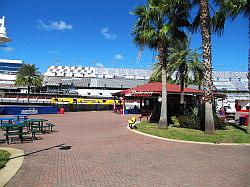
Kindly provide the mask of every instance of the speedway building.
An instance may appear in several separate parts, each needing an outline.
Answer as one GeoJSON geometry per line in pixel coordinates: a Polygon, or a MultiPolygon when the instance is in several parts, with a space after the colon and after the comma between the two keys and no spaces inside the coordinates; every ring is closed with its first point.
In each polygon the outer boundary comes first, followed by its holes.
{"type": "MultiPolygon", "coordinates": [[[[43,87],[35,91],[40,93],[39,94],[53,97],[63,95],[68,95],[72,97],[103,98],[111,98],[113,93],[126,89],[142,85],[148,82],[152,71],[143,69],[108,68],[75,66],[74,66],[49,66],[45,73],[43,75],[43,87]]],[[[228,94],[227,95],[230,100],[241,99],[249,101],[247,72],[217,71],[213,71],[214,86],[214,90],[228,94]]],[[[27,88],[23,87],[16,87],[14,84],[15,77],[18,70],[22,66],[22,61],[18,60],[10,60],[0,59],[0,92],[9,95],[8,93],[23,93],[27,92],[27,88]]]]}

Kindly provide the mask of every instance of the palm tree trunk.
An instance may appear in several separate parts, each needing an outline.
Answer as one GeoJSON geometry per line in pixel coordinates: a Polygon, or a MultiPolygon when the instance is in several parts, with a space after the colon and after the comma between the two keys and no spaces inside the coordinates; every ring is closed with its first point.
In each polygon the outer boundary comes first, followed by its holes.
{"type": "Polygon", "coordinates": [[[184,90],[185,82],[184,77],[184,73],[181,73],[180,84],[180,104],[183,105],[184,103],[184,90]]]}
{"type": "Polygon", "coordinates": [[[214,134],[215,132],[212,104],[213,103],[213,99],[212,84],[213,86],[212,77],[212,64],[211,59],[212,61],[211,46],[211,35],[210,20],[210,16],[208,6],[208,0],[200,0],[200,10],[201,30],[202,36],[203,56],[203,64],[204,68],[203,87],[204,92],[205,112],[205,133],[210,134],[214,134]]]}
{"type": "Polygon", "coordinates": [[[166,68],[163,64],[162,67],[162,97],[161,110],[161,114],[159,124],[159,128],[166,128],[168,127],[167,116],[167,97],[166,80],[166,68]]]}
{"type": "Polygon", "coordinates": [[[28,97],[27,100],[29,104],[29,98],[30,90],[30,86],[28,86],[28,95],[27,95],[28,97]]]}
{"type": "Polygon", "coordinates": [[[181,90],[180,97],[180,104],[183,105],[184,103],[184,92],[185,91],[181,90]]]}
{"type": "MultiPolygon", "coordinates": [[[[250,15],[248,18],[249,24],[248,22],[249,26],[248,36],[249,38],[249,50],[248,53],[249,51],[248,56],[249,54],[248,59],[248,88],[250,93],[250,15]]],[[[248,126],[247,133],[250,134],[250,118],[248,121],[248,126]]],[[[250,117],[250,111],[249,113],[249,119],[250,117]]]]}

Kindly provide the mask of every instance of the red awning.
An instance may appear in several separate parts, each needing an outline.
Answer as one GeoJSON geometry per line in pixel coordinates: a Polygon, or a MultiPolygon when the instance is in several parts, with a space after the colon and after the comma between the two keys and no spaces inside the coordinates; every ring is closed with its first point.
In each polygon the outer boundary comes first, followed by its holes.
{"type": "MultiPolygon", "coordinates": [[[[149,96],[155,94],[161,94],[162,90],[162,83],[160,82],[156,82],[152,83],[149,83],[139,86],[125,90],[113,94],[113,95],[117,95],[134,96],[149,96]]],[[[176,84],[167,84],[167,92],[170,93],[180,93],[180,86],[176,84]]],[[[187,93],[201,95],[203,94],[203,91],[189,88],[184,88],[184,93],[187,93]]]]}

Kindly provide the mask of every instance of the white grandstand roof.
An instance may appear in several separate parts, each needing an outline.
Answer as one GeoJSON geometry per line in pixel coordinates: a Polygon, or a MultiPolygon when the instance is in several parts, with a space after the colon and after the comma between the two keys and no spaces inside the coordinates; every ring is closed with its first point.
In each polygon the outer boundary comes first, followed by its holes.
{"type": "Polygon", "coordinates": [[[0,59],[0,63],[11,63],[22,64],[23,63],[22,60],[16,60],[4,59],[0,59]]]}

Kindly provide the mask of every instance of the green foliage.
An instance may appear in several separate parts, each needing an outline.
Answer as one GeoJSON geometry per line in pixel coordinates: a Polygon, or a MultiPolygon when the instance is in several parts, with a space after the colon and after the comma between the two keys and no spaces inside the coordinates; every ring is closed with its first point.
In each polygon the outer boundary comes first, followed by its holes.
{"type": "Polygon", "coordinates": [[[182,128],[196,129],[200,129],[200,123],[198,119],[193,117],[194,116],[183,116],[185,115],[178,117],[178,119],[180,123],[182,128]]]}
{"type": "Polygon", "coordinates": [[[10,153],[4,150],[0,150],[0,169],[4,167],[5,167],[6,163],[9,161],[10,153]]]}
{"type": "Polygon", "coordinates": [[[241,13],[242,13],[247,17],[249,17],[250,15],[250,9],[249,0],[215,0],[216,2],[220,7],[220,8],[219,12],[222,13],[226,14],[228,16],[232,17],[233,19],[241,13]]]}
{"type": "Polygon", "coordinates": [[[30,65],[31,64],[23,64],[21,68],[19,70],[17,74],[17,77],[15,83],[16,86],[27,86],[28,88],[28,92],[29,92],[31,87],[41,87],[42,85],[42,76],[41,78],[39,71],[38,73],[38,68],[36,68],[34,64],[30,65]]]}
{"type": "MultiPolygon", "coordinates": [[[[176,43],[176,47],[175,45],[174,48],[169,49],[169,54],[167,58],[168,65],[167,68],[167,82],[171,83],[180,84],[182,89],[188,85],[191,84],[197,85],[201,85],[202,83],[203,72],[200,58],[200,54],[196,50],[192,50],[188,48],[188,43],[180,42],[181,43],[176,43]],[[174,80],[173,81],[172,76],[174,75],[176,76],[174,80]]],[[[159,63],[155,63],[153,67],[153,72],[150,78],[150,82],[157,81],[157,82],[161,81],[161,67],[159,63]]]]}
{"type": "Polygon", "coordinates": [[[157,127],[157,123],[142,122],[137,124],[137,130],[141,132],[161,137],[173,139],[202,142],[221,143],[250,143],[250,136],[243,131],[232,126],[227,126],[225,130],[217,130],[215,134],[211,135],[205,134],[204,131],[191,129],[183,128],[178,128],[174,127],[166,129],[160,129],[157,127]]]}
{"type": "Polygon", "coordinates": [[[188,21],[189,15],[189,10],[192,6],[186,1],[162,0],[148,0],[146,5],[138,6],[133,10],[132,14],[136,16],[137,20],[133,28],[132,33],[135,44],[141,49],[147,47],[156,51],[159,53],[158,56],[159,63],[162,65],[168,63],[164,60],[169,47],[173,46],[176,41],[184,41],[188,39],[184,31],[184,29],[190,26],[188,21]]]}
{"type": "Polygon", "coordinates": [[[217,112],[214,112],[214,123],[215,129],[221,130],[225,130],[227,125],[228,125],[226,122],[225,117],[221,118],[223,117],[217,117],[219,116],[215,113],[217,112]]]}
{"type": "Polygon", "coordinates": [[[201,129],[201,125],[200,120],[198,114],[198,108],[194,107],[196,108],[193,108],[191,113],[188,115],[182,115],[178,117],[179,123],[180,123],[180,127],[185,128],[195,129],[199,129],[199,130],[201,129]]]}
{"type": "Polygon", "coordinates": [[[173,123],[173,127],[180,127],[180,123],[177,117],[176,116],[172,116],[171,119],[173,123]]]}

